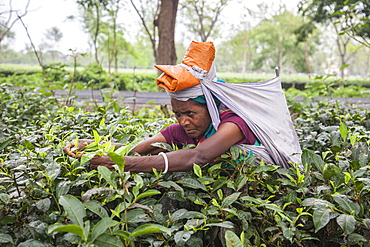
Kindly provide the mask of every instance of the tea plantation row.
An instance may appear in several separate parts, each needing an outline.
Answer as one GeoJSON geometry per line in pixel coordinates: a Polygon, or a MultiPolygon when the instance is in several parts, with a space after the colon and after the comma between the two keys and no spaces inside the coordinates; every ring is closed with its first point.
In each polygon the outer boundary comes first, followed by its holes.
{"type": "MultiPolygon", "coordinates": [[[[218,159],[214,165],[202,167],[195,165],[192,172],[160,174],[156,172],[150,173],[131,173],[123,171],[124,161],[119,154],[127,154],[129,149],[111,150],[110,139],[133,146],[138,140],[152,135],[176,120],[165,117],[159,108],[154,107],[133,113],[114,101],[108,101],[100,105],[82,105],[66,106],[48,94],[38,94],[26,89],[12,89],[6,85],[0,86],[0,246],[221,246],[370,246],[370,165],[369,161],[370,113],[364,109],[343,105],[338,102],[318,102],[306,101],[302,103],[291,101],[288,95],[291,112],[303,151],[302,160],[304,167],[303,172],[294,166],[290,169],[282,169],[274,165],[266,164],[252,166],[255,156],[241,163],[235,162],[240,154],[235,147],[218,159]],[[77,138],[89,138],[109,141],[100,147],[119,163],[114,173],[103,167],[91,171],[88,164],[63,155],[62,149],[66,143],[77,138]]],[[[170,150],[177,147],[163,146],[170,150]]]]}

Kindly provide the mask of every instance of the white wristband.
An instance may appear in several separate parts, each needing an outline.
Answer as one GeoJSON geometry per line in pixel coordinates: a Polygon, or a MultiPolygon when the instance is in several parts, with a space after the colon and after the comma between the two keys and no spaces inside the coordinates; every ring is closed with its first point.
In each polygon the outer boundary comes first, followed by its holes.
{"type": "Polygon", "coordinates": [[[163,156],[165,163],[165,167],[163,171],[163,174],[166,174],[167,173],[169,164],[167,156],[164,152],[159,152],[161,153],[157,154],[163,156]]]}

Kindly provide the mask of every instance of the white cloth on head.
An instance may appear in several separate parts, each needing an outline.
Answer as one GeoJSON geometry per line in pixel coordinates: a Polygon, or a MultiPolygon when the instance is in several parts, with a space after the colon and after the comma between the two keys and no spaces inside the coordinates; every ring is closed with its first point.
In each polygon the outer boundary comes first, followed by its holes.
{"type": "Polygon", "coordinates": [[[186,101],[190,99],[193,99],[199,96],[203,95],[203,90],[201,84],[198,84],[198,85],[191,87],[175,92],[168,92],[167,90],[167,93],[170,97],[180,101],[186,101]]]}

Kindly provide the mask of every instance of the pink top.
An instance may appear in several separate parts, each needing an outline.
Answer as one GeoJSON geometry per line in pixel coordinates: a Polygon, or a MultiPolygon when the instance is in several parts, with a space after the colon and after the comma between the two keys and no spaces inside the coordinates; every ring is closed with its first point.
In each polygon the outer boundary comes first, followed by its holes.
{"type": "MultiPolygon", "coordinates": [[[[199,142],[194,138],[189,137],[181,126],[181,125],[177,123],[169,126],[159,132],[165,137],[167,143],[171,145],[174,144],[180,147],[184,144],[193,144],[197,145],[199,142]]],[[[221,120],[220,125],[227,122],[232,122],[236,124],[240,129],[244,135],[244,139],[234,144],[247,144],[254,145],[256,142],[256,138],[247,125],[244,120],[237,115],[233,112],[229,111],[225,111],[220,113],[220,118],[221,120]]]]}

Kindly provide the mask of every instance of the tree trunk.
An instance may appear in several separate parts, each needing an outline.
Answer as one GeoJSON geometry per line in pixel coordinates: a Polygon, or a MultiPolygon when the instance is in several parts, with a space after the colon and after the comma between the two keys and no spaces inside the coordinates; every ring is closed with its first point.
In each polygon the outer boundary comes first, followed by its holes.
{"type": "Polygon", "coordinates": [[[119,8],[119,0],[118,2],[117,0],[116,5],[117,3],[116,8],[114,12],[113,19],[113,51],[114,63],[115,73],[119,72],[118,71],[118,56],[117,39],[117,20],[119,8]]]}
{"type": "Polygon", "coordinates": [[[311,74],[311,69],[308,57],[310,56],[308,56],[307,47],[307,41],[308,40],[304,41],[304,57],[306,66],[307,74],[311,74]]]}
{"type": "Polygon", "coordinates": [[[100,11],[99,4],[95,4],[96,14],[96,24],[95,31],[93,39],[94,50],[95,54],[95,60],[97,64],[100,64],[98,56],[98,37],[100,30],[100,11]]]}
{"type": "Polygon", "coordinates": [[[177,60],[174,36],[175,38],[175,27],[176,19],[178,4],[178,0],[161,0],[160,11],[158,18],[158,33],[159,41],[157,51],[156,64],[165,65],[175,65],[177,60]]]}

